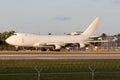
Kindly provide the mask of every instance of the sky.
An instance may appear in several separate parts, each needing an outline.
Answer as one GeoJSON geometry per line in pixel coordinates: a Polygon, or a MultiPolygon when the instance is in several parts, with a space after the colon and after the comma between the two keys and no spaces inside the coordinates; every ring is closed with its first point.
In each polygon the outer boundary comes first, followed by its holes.
{"type": "Polygon", "coordinates": [[[101,19],[101,21],[99,27],[98,34],[106,33],[109,34],[115,34],[120,33],[120,0],[0,0],[0,32],[10,31],[13,30],[17,32],[31,33],[42,34],[46,34],[50,33],[55,34],[61,34],[68,33],[76,31],[80,31],[83,32],[96,17],[100,17],[101,19]]]}

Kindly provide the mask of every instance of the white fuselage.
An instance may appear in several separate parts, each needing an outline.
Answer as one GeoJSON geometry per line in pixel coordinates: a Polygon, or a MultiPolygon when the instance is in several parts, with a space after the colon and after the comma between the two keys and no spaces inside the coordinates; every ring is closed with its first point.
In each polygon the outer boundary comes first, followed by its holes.
{"type": "Polygon", "coordinates": [[[44,36],[40,35],[27,34],[23,33],[15,33],[17,34],[13,35],[6,40],[6,42],[12,45],[17,46],[28,46],[26,47],[30,46],[33,47],[31,46],[40,47],[38,46],[43,45],[47,44],[45,45],[50,44],[61,44],[62,45],[63,44],[64,46],[64,43],[81,43],[85,42],[88,38],[87,36],[83,36],[77,35],[73,36],[69,35],[62,35],[58,36],[54,35],[48,35],[44,36]]]}

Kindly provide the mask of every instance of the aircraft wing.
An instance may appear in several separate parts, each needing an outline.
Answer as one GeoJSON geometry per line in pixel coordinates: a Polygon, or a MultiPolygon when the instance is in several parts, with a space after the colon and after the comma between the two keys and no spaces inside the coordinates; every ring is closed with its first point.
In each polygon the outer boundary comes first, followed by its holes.
{"type": "Polygon", "coordinates": [[[89,42],[95,42],[93,43],[98,42],[108,42],[108,40],[102,40],[98,41],[100,40],[96,40],[94,41],[86,41],[89,42]]]}

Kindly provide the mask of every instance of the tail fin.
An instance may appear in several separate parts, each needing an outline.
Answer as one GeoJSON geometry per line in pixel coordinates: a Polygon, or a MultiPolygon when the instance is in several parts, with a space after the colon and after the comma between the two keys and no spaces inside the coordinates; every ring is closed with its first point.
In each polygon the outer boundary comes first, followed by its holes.
{"type": "Polygon", "coordinates": [[[98,29],[98,25],[100,21],[100,18],[98,16],[89,26],[82,34],[82,35],[86,35],[91,36],[97,34],[98,29]]]}

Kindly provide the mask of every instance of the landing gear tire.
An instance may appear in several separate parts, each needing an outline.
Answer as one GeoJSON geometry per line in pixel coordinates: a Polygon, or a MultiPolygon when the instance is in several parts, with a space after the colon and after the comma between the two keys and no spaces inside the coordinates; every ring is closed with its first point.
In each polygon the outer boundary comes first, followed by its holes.
{"type": "Polygon", "coordinates": [[[46,49],[44,48],[40,48],[40,51],[46,51],[46,49]]]}
{"type": "Polygon", "coordinates": [[[52,50],[48,48],[48,49],[45,50],[49,52],[50,51],[52,51],[52,50]]]}
{"type": "Polygon", "coordinates": [[[17,46],[14,47],[16,48],[15,51],[19,51],[19,47],[17,46]]]}

